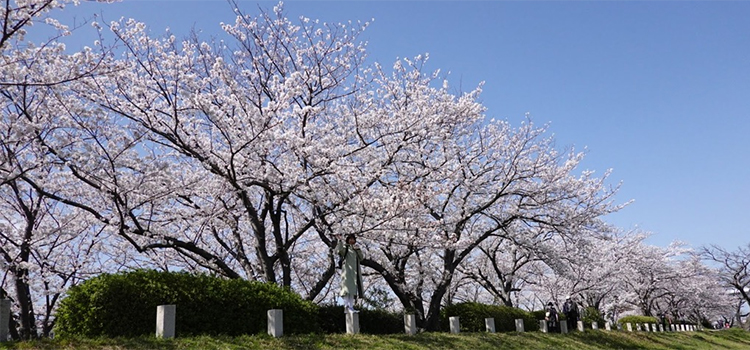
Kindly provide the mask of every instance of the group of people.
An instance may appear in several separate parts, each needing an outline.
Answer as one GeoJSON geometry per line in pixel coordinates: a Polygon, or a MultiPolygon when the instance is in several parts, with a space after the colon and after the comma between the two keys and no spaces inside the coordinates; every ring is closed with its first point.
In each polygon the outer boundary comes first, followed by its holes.
{"type": "MultiPolygon", "coordinates": [[[[571,331],[576,328],[579,317],[578,305],[568,297],[563,305],[563,309],[562,311],[565,316],[566,325],[568,330],[571,331]]],[[[560,332],[560,319],[558,311],[552,302],[548,302],[545,314],[545,318],[547,325],[548,332],[560,332]]]]}

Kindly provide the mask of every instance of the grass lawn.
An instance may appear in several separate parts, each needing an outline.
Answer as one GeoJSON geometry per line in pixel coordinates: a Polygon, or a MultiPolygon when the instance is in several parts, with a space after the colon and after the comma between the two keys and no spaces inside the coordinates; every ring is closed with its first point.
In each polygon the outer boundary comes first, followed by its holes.
{"type": "Polygon", "coordinates": [[[589,350],[612,349],[662,349],[666,350],[723,349],[750,349],[750,332],[737,329],[730,330],[669,333],[627,332],[619,331],[591,331],[562,335],[537,332],[519,333],[464,333],[460,334],[438,333],[423,333],[415,336],[399,335],[348,335],[342,334],[326,335],[318,334],[285,336],[276,340],[266,335],[231,337],[216,336],[180,337],[174,339],[164,340],[153,337],[100,339],[64,339],[0,343],[0,349],[104,349],[109,350],[132,349],[266,349],[280,350],[293,349],[468,349],[552,349],[589,350]]]}

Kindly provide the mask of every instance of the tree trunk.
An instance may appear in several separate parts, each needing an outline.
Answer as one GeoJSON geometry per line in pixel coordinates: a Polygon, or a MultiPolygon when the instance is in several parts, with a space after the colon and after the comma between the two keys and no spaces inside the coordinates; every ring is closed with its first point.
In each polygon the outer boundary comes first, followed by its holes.
{"type": "Polygon", "coordinates": [[[427,324],[424,309],[424,305],[421,297],[408,292],[404,289],[405,281],[398,279],[377,262],[367,259],[361,261],[362,266],[371,268],[380,274],[385,280],[393,292],[402,304],[405,312],[413,312],[415,316],[417,327],[421,329],[427,329],[427,324]]]}
{"type": "Polygon", "coordinates": [[[23,340],[29,340],[38,338],[38,333],[36,327],[34,309],[29,286],[27,282],[29,272],[24,269],[14,269],[16,293],[16,300],[20,309],[19,316],[20,326],[18,335],[23,340]]]}

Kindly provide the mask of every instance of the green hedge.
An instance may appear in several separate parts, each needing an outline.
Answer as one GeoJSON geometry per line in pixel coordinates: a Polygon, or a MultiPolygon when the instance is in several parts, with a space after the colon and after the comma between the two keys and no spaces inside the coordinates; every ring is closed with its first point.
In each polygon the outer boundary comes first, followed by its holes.
{"type": "Polygon", "coordinates": [[[627,323],[631,323],[634,328],[636,324],[646,324],[644,323],[653,324],[660,324],[659,320],[655,317],[647,316],[630,315],[620,318],[618,321],[618,323],[624,326],[627,323]]]}
{"type": "MultiPolygon", "coordinates": [[[[530,313],[538,323],[539,320],[544,320],[546,316],[546,310],[534,310],[536,311],[531,311],[530,313]]],[[[563,313],[559,313],[560,320],[565,319],[565,315],[563,313]]]]}
{"type": "Polygon", "coordinates": [[[601,315],[600,311],[594,307],[589,307],[585,308],[582,316],[581,321],[583,321],[586,328],[591,328],[593,322],[597,322],[599,327],[604,327],[606,321],[601,315]]]}
{"type": "Polygon", "coordinates": [[[539,324],[535,315],[529,312],[516,308],[505,306],[480,304],[482,303],[467,302],[452,305],[445,307],[442,311],[442,326],[444,330],[449,330],[449,317],[458,316],[460,323],[461,332],[482,332],[486,331],[485,318],[494,318],[495,326],[497,332],[516,332],[515,319],[524,319],[524,331],[539,331],[539,324]]]}
{"type": "Polygon", "coordinates": [[[66,298],[62,300],[57,315],[55,330],[57,336],[109,337],[150,335],[155,333],[156,309],[158,305],[177,304],[176,323],[176,333],[180,335],[213,335],[224,334],[232,336],[262,333],[267,330],[267,309],[284,309],[284,333],[307,333],[319,331],[317,322],[309,322],[318,318],[318,309],[315,304],[302,300],[300,296],[288,290],[275,285],[236,279],[230,280],[213,276],[162,272],[147,270],[137,270],[132,272],[100,275],[70,289],[66,298]]]}
{"type": "MultiPolygon", "coordinates": [[[[370,309],[359,309],[360,332],[366,334],[397,334],[404,333],[405,329],[404,326],[403,313],[395,313],[380,309],[368,310],[370,309]]],[[[346,333],[344,310],[343,306],[331,305],[322,305],[319,309],[319,317],[318,321],[321,331],[325,333],[346,333]]]]}

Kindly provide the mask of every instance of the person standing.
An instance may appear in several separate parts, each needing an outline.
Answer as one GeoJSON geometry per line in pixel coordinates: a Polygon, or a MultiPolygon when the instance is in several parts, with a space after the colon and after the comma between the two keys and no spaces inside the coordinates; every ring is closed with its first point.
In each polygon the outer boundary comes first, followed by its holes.
{"type": "Polygon", "coordinates": [[[566,317],[566,321],[567,325],[569,331],[573,331],[576,327],[579,316],[577,305],[572,301],[570,297],[568,297],[563,305],[563,312],[566,317]]]}
{"type": "Polygon", "coordinates": [[[344,301],[345,308],[345,312],[359,312],[353,308],[357,298],[362,296],[361,268],[360,263],[364,256],[360,248],[356,243],[356,236],[352,234],[346,235],[345,242],[340,239],[337,240],[336,251],[340,258],[339,263],[341,270],[341,284],[340,295],[344,301]]]}
{"type": "Polygon", "coordinates": [[[548,327],[548,332],[553,333],[560,333],[559,326],[559,318],[558,313],[555,307],[552,302],[548,302],[547,309],[545,315],[545,319],[547,323],[548,327]]]}

